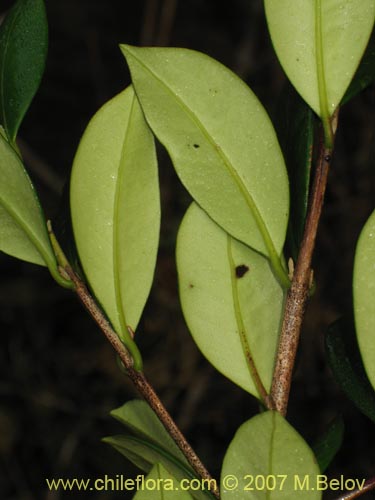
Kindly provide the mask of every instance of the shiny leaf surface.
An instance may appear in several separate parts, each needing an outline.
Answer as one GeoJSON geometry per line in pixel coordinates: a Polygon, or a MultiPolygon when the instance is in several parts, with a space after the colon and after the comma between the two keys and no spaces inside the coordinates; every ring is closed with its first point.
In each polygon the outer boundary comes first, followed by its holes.
{"type": "Polygon", "coordinates": [[[21,122],[39,86],[44,70],[48,44],[48,28],[44,0],[18,0],[10,10],[0,28],[0,120],[11,142],[15,140],[21,122]]]}

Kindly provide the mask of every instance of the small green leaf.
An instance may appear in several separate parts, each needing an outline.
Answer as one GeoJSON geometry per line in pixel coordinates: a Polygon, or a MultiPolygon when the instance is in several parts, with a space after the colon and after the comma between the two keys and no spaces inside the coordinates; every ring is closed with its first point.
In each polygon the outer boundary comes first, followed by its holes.
{"type": "Polygon", "coordinates": [[[121,48],[129,64],[134,86],[147,120],[155,134],[168,150],[178,175],[197,203],[220,225],[234,237],[269,257],[276,273],[283,284],[289,287],[289,280],[279,260],[285,238],[289,205],[288,182],[282,154],[272,125],[265,111],[251,90],[233,73],[216,61],[205,55],[191,50],[168,48],[137,48],[123,45],[121,48]]]}
{"type": "Polygon", "coordinates": [[[140,400],[133,400],[116,409],[111,412],[111,416],[115,418],[123,424],[134,435],[152,441],[165,449],[170,455],[174,456],[187,467],[191,468],[185,457],[148,404],[144,401],[140,400]]]}
{"type": "Polygon", "coordinates": [[[261,397],[258,381],[254,372],[254,366],[267,393],[270,389],[283,306],[283,291],[269,265],[269,261],[259,254],[231,237],[206,214],[197,204],[193,203],[185,215],[179,231],[177,245],[177,261],[180,296],[185,319],[197,345],[210,362],[222,373],[238,385],[257,397],[261,397]]]}
{"type": "Polygon", "coordinates": [[[313,446],[313,450],[318,462],[321,473],[324,472],[330,464],[337,453],[340,449],[343,441],[344,431],[344,422],[341,416],[339,416],[332,422],[327,430],[313,446]]]}
{"type": "Polygon", "coordinates": [[[55,257],[50,242],[43,213],[33,186],[25,170],[21,159],[0,132],[0,250],[10,255],[29,262],[41,265],[47,265],[51,273],[58,283],[65,287],[70,286],[68,282],[61,277],[58,271],[55,257]]]}
{"type": "MultiPolygon", "coordinates": [[[[147,472],[157,463],[161,463],[167,470],[171,474],[178,480],[186,479],[194,479],[197,477],[185,457],[177,446],[146,402],[138,400],[134,400],[111,412],[111,415],[121,422],[126,427],[128,432],[123,435],[105,438],[104,441],[112,446],[125,456],[138,467],[147,472]]],[[[190,493],[198,500],[205,500],[208,498],[212,498],[212,494],[207,491],[195,491],[190,493]]]]}
{"type": "Polygon", "coordinates": [[[71,205],[73,229],[82,266],[90,285],[120,337],[124,340],[132,355],[139,370],[141,362],[137,347],[128,333],[127,325],[135,331],[150,290],[155,266],[159,235],[160,215],[157,164],[153,136],[145,121],[133,89],[129,87],[102,107],[89,123],[81,141],[74,161],[71,182],[71,205]]]}
{"type": "Polygon", "coordinates": [[[356,405],[359,410],[375,423],[375,393],[369,381],[364,368],[355,335],[354,323],[352,318],[344,318],[335,322],[328,330],[325,341],[328,361],[332,370],[336,380],[348,398],[356,405]]]}
{"type": "Polygon", "coordinates": [[[155,464],[144,480],[144,484],[141,483],[136,494],[133,498],[133,500],[189,500],[193,498],[188,492],[181,489],[178,481],[160,464],[155,464]]]}
{"type": "Polygon", "coordinates": [[[374,24],[375,12],[375,0],[316,0],[312,1],[300,0],[265,0],[266,15],[273,44],[281,64],[293,85],[315,112],[324,120],[332,115],[340,103],[356,71],[367,45],[374,24]]]}
{"type": "Polygon", "coordinates": [[[287,238],[287,242],[292,258],[296,261],[303,236],[308,203],[314,135],[314,114],[311,109],[301,98],[289,82],[287,82],[279,99],[276,118],[276,128],[285,159],[289,175],[291,198],[290,214],[287,238]]]}
{"type": "Polygon", "coordinates": [[[345,104],[367,87],[375,81],[375,30],[373,30],[370,39],[369,43],[360,64],[354,77],[342,100],[341,105],[345,104]]]}
{"type": "Polygon", "coordinates": [[[358,343],[365,369],[369,380],[373,388],[375,388],[375,310],[374,306],[375,294],[375,210],[364,226],[357,244],[354,267],[353,286],[354,308],[354,316],[358,343]]]}
{"type": "Polygon", "coordinates": [[[43,74],[48,46],[48,24],[43,0],[18,0],[9,12],[0,28],[0,120],[4,127],[10,142],[14,142],[20,125],[29,106],[39,86],[43,74]]]}
{"type": "Polygon", "coordinates": [[[241,425],[230,444],[225,456],[221,476],[221,499],[243,500],[245,490],[247,500],[288,500],[292,499],[315,500],[321,499],[322,494],[317,483],[319,469],[312,451],[301,437],[278,412],[265,412],[254,417],[241,425]],[[233,487],[233,476],[238,482],[237,487],[233,489],[226,488],[226,484],[233,487]],[[305,488],[301,487],[303,483],[305,488]]]}

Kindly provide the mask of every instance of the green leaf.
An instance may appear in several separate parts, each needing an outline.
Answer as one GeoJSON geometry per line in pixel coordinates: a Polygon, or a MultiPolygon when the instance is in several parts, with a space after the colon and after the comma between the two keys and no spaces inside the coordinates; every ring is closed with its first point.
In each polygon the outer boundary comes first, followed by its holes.
{"type": "Polygon", "coordinates": [[[191,468],[185,457],[148,404],[144,401],[140,400],[133,400],[116,409],[111,412],[111,416],[115,418],[123,424],[134,435],[151,441],[163,448],[171,455],[176,457],[186,467],[191,468]]]}
{"type": "Polygon", "coordinates": [[[82,266],[91,287],[117,332],[131,352],[139,369],[141,361],[138,351],[127,330],[128,325],[135,331],[151,287],[155,265],[159,237],[160,211],[156,155],[153,137],[146,123],[132,88],[130,87],[101,107],[89,124],[81,141],[74,161],[71,182],[71,205],[73,229],[82,266]]]}
{"type": "Polygon", "coordinates": [[[40,265],[47,265],[51,273],[58,283],[64,286],[69,286],[68,282],[61,277],[58,271],[55,257],[50,242],[43,213],[33,186],[25,170],[20,158],[0,132],[0,250],[10,255],[26,261],[40,265]]]}
{"type": "Polygon", "coordinates": [[[323,494],[318,490],[317,477],[319,469],[312,451],[301,437],[278,412],[267,412],[256,416],[244,423],[238,430],[229,446],[224,459],[221,475],[221,498],[226,499],[243,500],[245,491],[247,500],[288,500],[292,499],[319,500],[323,494]],[[237,487],[233,488],[233,476],[238,483],[237,487]],[[304,484],[305,488],[300,487],[304,484]]]}
{"type": "Polygon", "coordinates": [[[373,388],[375,388],[375,310],[374,306],[375,294],[375,210],[364,226],[357,244],[354,267],[353,286],[354,308],[354,316],[358,343],[365,369],[369,380],[373,388]]]}
{"type": "MultiPolygon", "coordinates": [[[[119,436],[112,436],[103,440],[111,445],[130,460],[133,463],[144,471],[148,472],[154,464],[161,463],[174,477],[180,481],[185,478],[190,479],[196,479],[197,477],[187,460],[159,420],[153,411],[145,401],[139,400],[134,400],[127,403],[121,407],[111,412],[111,415],[122,423],[128,430],[127,434],[119,436]]],[[[207,498],[212,498],[212,494],[207,491],[195,491],[191,494],[198,500],[207,500],[207,498]]]]}
{"type": "Polygon", "coordinates": [[[259,254],[231,237],[206,214],[197,204],[193,203],[185,215],[179,231],[177,245],[177,261],[180,296],[185,319],[197,345],[210,362],[222,373],[238,385],[257,397],[261,395],[254,370],[254,366],[267,393],[270,389],[283,306],[283,291],[269,265],[269,261],[259,254]]]}
{"type": "Polygon", "coordinates": [[[216,61],[205,55],[191,50],[168,48],[137,48],[124,45],[121,48],[129,64],[134,86],[147,120],[156,136],[168,150],[178,175],[195,200],[220,225],[234,237],[269,257],[280,280],[285,286],[289,286],[289,280],[279,258],[285,240],[289,201],[287,176],[281,151],[272,125],[265,111],[251,90],[233,73],[216,61]]]}
{"type": "Polygon", "coordinates": [[[332,422],[326,432],[318,440],[313,447],[313,450],[318,462],[321,473],[324,472],[340,449],[343,441],[344,431],[344,422],[341,416],[339,416],[332,422]]]}
{"type": "Polygon", "coordinates": [[[265,0],[266,16],[273,44],[278,57],[288,77],[297,90],[316,113],[324,120],[332,115],[340,103],[356,71],[366,47],[374,24],[375,12],[375,0],[317,0],[313,1],[299,0],[265,0]]]}
{"type": "Polygon", "coordinates": [[[355,335],[355,330],[352,318],[344,318],[335,322],[328,330],[325,341],[328,361],[332,370],[336,380],[348,398],[356,405],[359,410],[375,423],[375,393],[369,381],[364,368],[355,335]]]}
{"type": "Polygon", "coordinates": [[[39,86],[43,74],[47,52],[48,42],[48,24],[43,0],[18,0],[9,12],[0,28],[0,120],[9,138],[10,142],[14,142],[20,125],[29,106],[39,86]]]}
{"type": "Polygon", "coordinates": [[[373,30],[370,39],[369,43],[360,64],[354,77],[341,102],[341,105],[345,104],[367,87],[375,81],[375,30],[373,30]]]}
{"type": "Polygon", "coordinates": [[[193,498],[188,492],[181,489],[177,480],[160,464],[155,464],[154,466],[144,480],[144,484],[140,482],[140,487],[133,499],[134,500],[188,500],[193,498]]]}
{"type": "Polygon", "coordinates": [[[296,261],[303,236],[308,204],[310,176],[314,137],[314,114],[311,109],[301,98],[289,82],[287,82],[279,99],[275,124],[279,139],[285,158],[289,176],[291,197],[290,215],[288,229],[287,242],[292,258],[296,261]]]}

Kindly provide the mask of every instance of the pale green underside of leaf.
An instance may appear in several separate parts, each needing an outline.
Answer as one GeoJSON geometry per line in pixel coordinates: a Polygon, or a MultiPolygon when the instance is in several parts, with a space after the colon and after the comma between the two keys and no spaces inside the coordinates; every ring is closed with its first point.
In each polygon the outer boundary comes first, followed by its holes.
{"type": "Polygon", "coordinates": [[[0,250],[10,255],[29,262],[41,265],[48,263],[51,267],[56,266],[55,259],[49,240],[43,215],[33,187],[20,159],[13,149],[0,134],[0,250]]]}
{"type": "Polygon", "coordinates": [[[318,491],[316,477],[320,472],[312,451],[301,437],[278,412],[265,412],[254,417],[243,424],[238,430],[229,446],[224,459],[221,475],[222,480],[229,474],[234,475],[239,481],[238,487],[234,491],[229,491],[222,487],[221,493],[222,499],[244,500],[244,490],[248,500],[289,500],[293,499],[314,500],[320,500],[322,493],[318,491]],[[275,476],[276,486],[271,492],[264,489],[258,492],[253,483],[253,490],[246,491],[245,487],[250,485],[249,476],[275,476]],[[299,489],[296,477],[302,482],[308,476],[309,489],[299,489]],[[281,488],[281,478],[277,475],[287,475],[281,488]]]}
{"type": "Polygon", "coordinates": [[[232,238],[211,219],[207,215],[197,204],[193,203],[185,215],[178,234],[177,251],[177,261],[180,296],[185,319],[197,345],[208,360],[223,374],[241,387],[257,397],[259,395],[250,372],[240,332],[245,330],[245,336],[260,377],[266,390],[270,389],[283,306],[283,291],[270,268],[268,260],[261,255],[232,238]],[[234,277],[235,266],[245,266],[249,269],[239,278],[234,277]]]}
{"type": "Polygon", "coordinates": [[[143,491],[139,490],[133,498],[133,500],[189,500],[193,498],[189,493],[179,488],[179,482],[160,464],[156,464],[145,478],[145,486],[143,491]]]}
{"type": "Polygon", "coordinates": [[[148,122],[155,134],[168,150],[179,177],[195,199],[213,219],[235,237],[266,255],[273,254],[275,260],[280,254],[284,243],[288,214],[289,200],[287,176],[281,152],[271,123],[264,109],[249,88],[234,74],[218,62],[203,54],[188,49],[160,48],[140,48],[121,46],[131,70],[133,83],[148,122]]]}
{"type": "MultiPolygon", "coordinates": [[[[356,71],[369,39],[374,22],[375,12],[375,0],[320,0],[321,6],[321,50],[323,57],[322,73],[325,80],[325,95],[329,115],[333,114],[345,93],[356,71]]],[[[319,44],[316,38],[316,4],[319,0],[265,0],[265,6],[268,24],[273,44],[281,64],[290,80],[300,94],[319,116],[323,115],[319,93],[317,60],[319,44]]]]}
{"type": "Polygon", "coordinates": [[[364,366],[368,377],[375,390],[375,282],[375,212],[373,212],[362,230],[357,246],[355,258],[353,284],[354,306],[355,323],[358,342],[364,366]]]}
{"type": "Polygon", "coordinates": [[[127,336],[126,325],[136,328],[150,290],[155,266],[160,224],[160,210],[156,156],[153,137],[144,119],[133,89],[129,87],[102,107],[90,122],[82,138],[74,161],[71,183],[71,206],[73,227],[77,246],[82,265],[90,285],[120,336],[127,336]]]}

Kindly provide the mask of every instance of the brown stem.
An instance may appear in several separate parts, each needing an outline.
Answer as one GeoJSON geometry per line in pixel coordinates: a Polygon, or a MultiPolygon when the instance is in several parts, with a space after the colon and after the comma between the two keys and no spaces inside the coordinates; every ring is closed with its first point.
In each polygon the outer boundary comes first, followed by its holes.
{"type": "Polygon", "coordinates": [[[177,8],[177,0],[164,0],[160,17],[160,24],[157,36],[155,41],[157,46],[168,46],[170,41],[173,26],[177,8]]]}
{"type": "Polygon", "coordinates": [[[90,294],[86,286],[82,281],[75,273],[69,264],[65,261],[65,265],[60,269],[63,276],[67,274],[75,286],[75,291],[84,306],[98,325],[113,347],[119,356],[125,368],[130,379],[139,392],[148,403],[186,458],[193,469],[202,479],[207,480],[207,486],[216,498],[220,498],[219,491],[216,482],[211,476],[173,420],[142,372],[137,371],[133,367],[133,360],[126,348],[90,294]]]}
{"type": "Polygon", "coordinates": [[[341,496],[336,499],[337,500],[351,500],[357,498],[370,491],[375,489],[375,477],[370,479],[365,482],[362,488],[359,488],[353,491],[348,492],[341,496]]]}
{"type": "Polygon", "coordinates": [[[309,294],[312,273],[311,266],[312,257],[315,245],[317,231],[322,209],[330,164],[333,150],[324,145],[323,141],[321,141],[314,180],[311,195],[309,208],[299,254],[295,268],[291,285],[287,295],[284,315],[272,383],[271,396],[276,408],[282,415],[286,415],[294,363],[299,340],[302,322],[309,294]]]}

